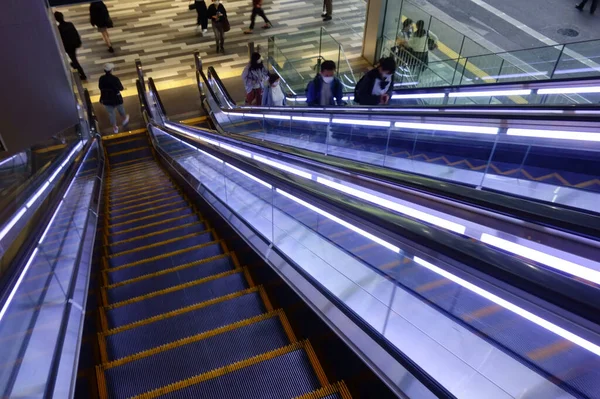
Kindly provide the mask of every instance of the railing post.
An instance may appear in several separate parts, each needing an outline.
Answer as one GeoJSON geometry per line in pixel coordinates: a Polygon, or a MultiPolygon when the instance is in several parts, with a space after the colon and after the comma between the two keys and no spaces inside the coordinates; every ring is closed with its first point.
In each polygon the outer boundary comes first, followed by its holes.
{"type": "Polygon", "coordinates": [[[552,79],[558,66],[563,54],[564,54],[564,50],[566,46],[567,45],[563,44],[560,52],[556,62],[552,70],[549,78],[552,79]]]}
{"type": "Polygon", "coordinates": [[[255,46],[253,41],[249,41],[247,45],[248,51],[248,59],[250,60],[252,56],[252,55],[255,51],[255,46]]]}
{"type": "Polygon", "coordinates": [[[144,94],[148,91],[147,90],[143,72],[141,60],[140,59],[136,59],[135,61],[136,69],[144,94]]]}
{"type": "Polygon", "coordinates": [[[203,87],[203,84],[201,76],[203,66],[199,51],[195,51],[194,54],[196,73],[197,84],[200,90],[201,103],[202,101],[203,103],[206,97],[203,87]]]}

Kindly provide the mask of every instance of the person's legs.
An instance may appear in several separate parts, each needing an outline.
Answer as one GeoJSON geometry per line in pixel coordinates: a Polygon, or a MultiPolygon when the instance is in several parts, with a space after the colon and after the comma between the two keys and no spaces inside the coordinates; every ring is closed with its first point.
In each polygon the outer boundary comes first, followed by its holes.
{"type": "Polygon", "coordinates": [[[326,18],[331,18],[332,16],[333,9],[332,4],[332,0],[325,0],[325,6],[326,14],[326,18]]]}
{"type": "Polygon", "coordinates": [[[262,102],[262,89],[254,89],[255,93],[254,98],[255,96],[256,104],[257,106],[261,106],[262,102]]]}
{"type": "Polygon", "coordinates": [[[264,11],[262,8],[258,8],[257,14],[261,16],[264,21],[266,25],[270,25],[271,24],[264,11]]]}
{"type": "Polygon", "coordinates": [[[86,80],[87,78],[85,73],[82,67],[78,61],[76,54],[76,50],[71,51],[67,52],[67,54],[70,58],[72,67],[76,69],[78,71],[79,75],[82,80],[86,80]]]}
{"type": "Polygon", "coordinates": [[[256,7],[253,7],[251,17],[251,22],[249,28],[250,30],[254,29],[256,16],[259,12],[260,8],[256,7]]]}
{"type": "Polygon", "coordinates": [[[126,126],[129,122],[129,116],[126,112],[123,104],[121,104],[116,107],[116,108],[118,112],[122,118],[122,126],[126,126]]]}
{"type": "Polygon", "coordinates": [[[224,28],[222,24],[219,24],[220,42],[220,48],[223,53],[224,51],[224,39],[225,35],[224,28]]]}
{"type": "Polygon", "coordinates": [[[582,9],[583,11],[584,6],[585,6],[588,0],[582,0],[580,4],[575,7],[581,11],[582,9]]]}
{"type": "Polygon", "coordinates": [[[105,105],[105,108],[108,114],[110,123],[113,128],[113,130],[116,134],[118,131],[118,127],[116,121],[115,106],[113,106],[105,105]]]}
{"type": "Polygon", "coordinates": [[[250,92],[246,94],[246,104],[251,106],[255,98],[255,90],[251,90],[250,92]]]}
{"type": "Polygon", "coordinates": [[[103,39],[106,44],[108,48],[111,53],[114,52],[110,38],[107,28],[103,28],[103,29],[99,31],[101,32],[103,39]]]}
{"type": "Polygon", "coordinates": [[[216,43],[217,53],[220,51],[220,44],[219,33],[218,24],[214,23],[212,25],[216,43]]]}
{"type": "Polygon", "coordinates": [[[598,4],[600,1],[600,0],[593,0],[591,6],[590,14],[594,14],[597,8],[598,4]]]}

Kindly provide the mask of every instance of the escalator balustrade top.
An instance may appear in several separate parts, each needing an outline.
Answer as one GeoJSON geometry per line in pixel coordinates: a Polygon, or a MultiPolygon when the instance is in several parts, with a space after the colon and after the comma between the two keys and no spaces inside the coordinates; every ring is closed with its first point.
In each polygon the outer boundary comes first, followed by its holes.
{"type": "Polygon", "coordinates": [[[98,335],[101,363],[96,368],[99,398],[178,398],[191,397],[214,398],[350,398],[350,394],[343,382],[330,384],[309,341],[297,340],[283,310],[273,308],[263,288],[254,284],[249,272],[157,162],[146,133],[106,140],[107,176],[104,194],[104,222],[99,316],[101,329],[98,335]]]}

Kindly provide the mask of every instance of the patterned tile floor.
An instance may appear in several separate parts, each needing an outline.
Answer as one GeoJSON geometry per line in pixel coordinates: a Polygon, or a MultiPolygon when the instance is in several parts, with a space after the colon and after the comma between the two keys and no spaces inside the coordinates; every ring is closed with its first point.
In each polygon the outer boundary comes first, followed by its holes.
{"type": "Polygon", "coordinates": [[[265,0],[263,8],[274,26],[271,30],[261,30],[262,21],[259,17],[253,35],[245,35],[242,30],[248,27],[251,13],[251,0],[224,1],[232,28],[226,35],[225,54],[217,54],[211,27],[205,37],[196,31],[196,12],[188,10],[188,3],[184,0],[105,0],[115,26],[109,31],[115,50],[114,55],[108,52],[100,34],[89,23],[88,4],[58,7],[68,20],[75,24],[82,38],[83,45],[78,52],[80,62],[89,77],[86,86],[90,91],[94,102],[98,97],[97,82],[102,73],[102,65],[109,61],[116,65],[116,74],[121,78],[126,89],[124,96],[135,95],[135,59],[141,59],[146,73],[156,81],[159,90],[194,84],[193,52],[199,50],[205,66],[214,66],[223,78],[239,76],[247,60],[247,44],[249,40],[261,45],[265,53],[268,36],[276,35],[283,48],[285,43],[292,44],[284,51],[295,53],[299,51],[313,55],[318,47],[318,30],[322,25],[343,46],[348,59],[359,68],[364,68],[365,61],[360,57],[365,16],[365,0],[334,0],[334,20],[326,23],[321,21],[322,0],[265,0]]]}

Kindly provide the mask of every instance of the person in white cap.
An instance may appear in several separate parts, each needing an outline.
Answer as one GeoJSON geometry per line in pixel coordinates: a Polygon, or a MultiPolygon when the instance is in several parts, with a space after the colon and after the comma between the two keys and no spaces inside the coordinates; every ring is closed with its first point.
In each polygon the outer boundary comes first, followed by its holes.
{"type": "Polygon", "coordinates": [[[123,119],[122,124],[125,128],[129,121],[129,115],[126,114],[123,104],[123,98],[120,92],[124,89],[120,79],[112,74],[115,66],[111,63],[104,64],[105,75],[101,76],[99,82],[99,87],[101,94],[100,99],[100,103],[104,105],[109,116],[110,122],[113,127],[113,131],[115,134],[119,132],[119,129],[116,120],[116,112],[117,110],[123,119]]]}

